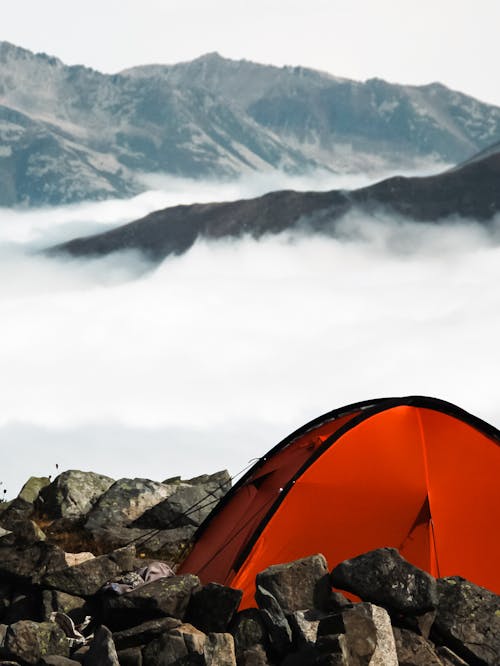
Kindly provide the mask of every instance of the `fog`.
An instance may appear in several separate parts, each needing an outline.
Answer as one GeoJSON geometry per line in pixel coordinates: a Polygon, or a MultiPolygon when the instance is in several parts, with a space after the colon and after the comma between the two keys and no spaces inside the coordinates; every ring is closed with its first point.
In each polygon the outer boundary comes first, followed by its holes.
{"type": "MultiPolygon", "coordinates": [[[[418,224],[383,216],[370,220],[355,212],[344,218],[337,238],[301,233],[218,242],[199,241],[190,251],[146,272],[145,258],[133,253],[92,261],[46,258],[35,250],[73,235],[107,228],[144,215],[152,209],[181,202],[217,200],[260,194],[275,183],[253,180],[220,186],[182,181],[155,183],[156,189],[134,199],[54,209],[0,212],[0,397],[0,440],[4,457],[0,479],[12,497],[29,475],[48,475],[69,468],[89,469],[115,476],[142,476],[161,480],[175,474],[189,476],[228,467],[233,474],[298,426],[322,413],[354,401],[391,395],[422,394],[448,399],[499,427],[500,409],[495,388],[500,327],[500,247],[478,223],[455,220],[439,226],[418,224]]],[[[349,187],[326,178],[315,185],[349,187]]],[[[304,189],[315,184],[302,180],[304,189]]]]}

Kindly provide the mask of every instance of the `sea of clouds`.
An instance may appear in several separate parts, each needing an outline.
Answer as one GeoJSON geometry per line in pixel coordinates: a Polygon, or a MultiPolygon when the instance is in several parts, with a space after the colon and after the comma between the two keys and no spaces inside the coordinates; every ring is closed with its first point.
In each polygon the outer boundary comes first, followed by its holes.
{"type": "Polygon", "coordinates": [[[452,401],[499,427],[500,411],[496,389],[500,324],[500,245],[476,222],[452,220],[438,226],[413,223],[384,216],[369,219],[354,211],[343,220],[337,238],[300,233],[218,242],[199,241],[185,255],[170,258],[154,269],[138,254],[128,252],[93,261],[45,257],[38,250],[65,239],[117,226],[168,205],[254,196],[278,187],[322,189],[363,185],[369,180],[320,176],[313,179],[257,178],[223,184],[167,179],[150,180],[155,189],[133,199],[36,210],[0,210],[0,440],[3,458],[0,480],[12,497],[30,475],[53,475],[66,468],[89,469],[115,477],[133,476],[163,479],[179,473],[187,477],[228,467],[234,474],[298,426],[326,411],[354,401],[393,395],[424,394],[452,401]]]}

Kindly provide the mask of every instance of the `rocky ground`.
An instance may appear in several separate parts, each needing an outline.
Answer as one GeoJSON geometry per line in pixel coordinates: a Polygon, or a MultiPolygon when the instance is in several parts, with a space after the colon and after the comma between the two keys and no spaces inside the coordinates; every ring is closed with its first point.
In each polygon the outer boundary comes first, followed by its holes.
{"type": "Polygon", "coordinates": [[[194,664],[220,666],[337,666],[417,666],[500,665],[500,600],[498,596],[459,577],[436,579],[405,561],[395,549],[383,548],[335,565],[332,572],[323,555],[317,554],[291,563],[278,563],[257,575],[256,608],[238,611],[242,592],[214,583],[203,586],[194,574],[175,575],[175,566],[190,546],[195,530],[231,485],[227,471],[186,480],[175,478],[159,483],[142,479],[113,479],[89,472],[69,471],[54,479],[31,478],[14,501],[0,505],[0,664],[83,664],[89,666],[158,666],[194,664]]]}

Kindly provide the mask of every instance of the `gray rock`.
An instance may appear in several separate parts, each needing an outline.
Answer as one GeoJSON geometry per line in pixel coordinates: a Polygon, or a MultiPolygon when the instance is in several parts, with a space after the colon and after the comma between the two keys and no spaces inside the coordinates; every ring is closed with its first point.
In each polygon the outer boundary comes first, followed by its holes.
{"type": "Polygon", "coordinates": [[[61,656],[53,655],[42,657],[39,663],[44,666],[77,666],[80,662],[61,656]]]}
{"type": "Polygon", "coordinates": [[[435,646],[423,637],[408,630],[395,627],[393,630],[395,641],[398,660],[400,666],[443,666],[442,662],[435,650],[435,646]]]}
{"type": "Polygon", "coordinates": [[[280,658],[284,657],[291,649],[292,645],[292,632],[286,617],[280,605],[274,596],[267,590],[259,585],[256,588],[255,598],[258,605],[261,610],[261,615],[267,630],[272,651],[280,658]]]}
{"type": "Polygon", "coordinates": [[[203,652],[204,663],[208,666],[236,666],[236,660],[233,636],[228,633],[209,633],[204,645],[203,652]]]}
{"type": "Polygon", "coordinates": [[[352,666],[364,664],[371,666],[398,666],[396,648],[389,615],[384,609],[368,603],[361,603],[344,610],[336,616],[329,616],[321,620],[318,627],[318,637],[317,644],[323,653],[329,649],[333,653],[341,653],[347,665],[352,666]],[[339,634],[343,634],[343,640],[338,639],[339,634]]]}
{"type": "Polygon", "coordinates": [[[441,659],[443,666],[469,666],[468,663],[463,660],[451,650],[445,646],[439,646],[437,649],[437,653],[441,659]]]}
{"type": "Polygon", "coordinates": [[[56,590],[44,590],[42,594],[42,612],[44,621],[49,621],[50,617],[53,612],[61,612],[67,615],[77,624],[82,623],[86,615],[90,614],[90,609],[87,602],[84,598],[56,590]]]}
{"type": "Polygon", "coordinates": [[[42,577],[48,573],[62,568],[66,566],[64,551],[55,546],[42,541],[26,546],[8,545],[4,545],[4,541],[8,537],[4,537],[0,542],[0,575],[6,579],[11,580],[16,580],[24,582],[39,582],[42,577]]]}
{"type": "Polygon", "coordinates": [[[292,612],[287,616],[289,624],[292,630],[293,642],[296,647],[300,649],[304,647],[313,646],[316,644],[319,622],[325,616],[325,612],[312,609],[310,610],[301,610],[292,612]]]}
{"type": "Polygon", "coordinates": [[[168,486],[148,479],[121,479],[115,482],[99,499],[89,513],[84,527],[90,532],[96,529],[112,527],[126,526],[132,523],[147,510],[172,494],[176,486],[168,486]]]}
{"type": "Polygon", "coordinates": [[[192,624],[205,633],[222,633],[226,631],[233,617],[237,611],[243,595],[242,591],[214,583],[209,583],[200,590],[193,593],[190,600],[186,615],[186,621],[192,624]]]}
{"type": "Polygon", "coordinates": [[[122,650],[117,650],[118,659],[121,666],[143,666],[143,662],[142,651],[141,647],[135,647],[122,650]]]}
{"type": "Polygon", "coordinates": [[[489,591],[459,577],[449,577],[438,580],[439,601],[438,610],[434,626],[436,633],[448,647],[460,657],[475,664],[496,665],[500,664],[500,597],[489,591]]]}
{"type": "Polygon", "coordinates": [[[29,503],[33,505],[38,497],[41,490],[50,484],[50,479],[47,477],[30,477],[24,485],[18,495],[18,497],[29,503]]]}
{"type": "Polygon", "coordinates": [[[192,526],[183,527],[170,530],[156,530],[126,527],[103,526],[92,530],[93,541],[99,551],[108,551],[131,543],[135,545],[138,553],[148,557],[166,560],[172,563],[181,561],[186,550],[190,547],[196,528],[192,526]]]}
{"type": "Polygon", "coordinates": [[[46,535],[34,521],[27,519],[23,519],[15,522],[11,526],[11,531],[6,535],[4,535],[1,541],[1,545],[5,546],[9,545],[14,546],[24,546],[47,540],[46,539],[46,535]]]}
{"type": "Polygon", "coordinates": [[[106,626],[101,626],[95,633],[89,649],[83,660],[83,666],[120,666],[117,654],[110,630],[106,626]]]}
{"type": "Polygon", "coordinates": [[[190,664],[188,651],[183,636],[179,635],[172,635],[168,633],[161,636],[145,647],[143,651],[143,666],[174,666],[184,664],[190,664]]]}
{"type": "Polygon", "coordinates": [[[381,605],[391,611],[412,615],[419,615],[437,607],[438,598],[436,581],[431,575],[417,568],[402,558],[395,548],[380,548],[343,562],[333,569],[331,576],[331,581],[334,586],[358,595],[361,599],[381,605]]]}
{"type": "Polygon", "coordinates": [[[106,609],[108,613],[108,624],[113,623],[113,629],[121,630],[158,617],[167,616],[183,620],[188,606],[191,594],[201,587],[198,577],[189,574],[167,578],[162,578],[135,589],[123,595],[106,599],[106,609]]]}
{"type": "Polygon", "coordinates": [[[262,646],[258,644],[246,650],[238,656],[237,661],[238,666],[270,666],[266,651],[262,646]]]}
{"type": "Polygon", "coordinates": [[[63,631],[56,624],[48,622],[39,623],[28,620],[23,620],[10,625],[7,631],[4,645],[6,650],[16,659],[18,659],[28,664],[37,664],[40,659],[46,655],[57,655],[69,657],[69,643],[63,631]]]}
{"type": "Polygon", "coordinates": [[[100,556],[70,567],[66,567],[45,576],[42,580],[42,584],[46,587],[55,589],[75,596],[88,597],[99,591],[105,583],[112,580],[120,574],[131,571],[134,567],[135,561],[135,550],[134,546],[128,546],[107,555],[100,556]]]}
{"type": "Polygon", "coordinates": [[[13,530],[19,522],[25,521],[31,518],[34,512],[34,505],[19,497],[17,497],[10,502],[8,507],[0,514],[0,524],[4,529],[13,530]]]}
{"type": "Polygon", "coordinates": [[[316,608],[325,608],[331,593],[331,588],[327,563],[324,555],[318,554],[287,563],[274,565],[257,574],[256,581],[257,585],[267,590],[275,597],[282,609],[286,612],[316,608]]]}
{"type": "Polygon", "coordinates": [[[62,473],[49,485],[40,492],[38,506],[39,511],[49,518],[77,518],[87,514],[98,499],[115,481],[109,477],[91,472],[87,472],[76,470],[70,470],[62,473]]]}
{"type": "Polygon", "coordinates": [[[170,617],[165,617],[148,621],[132,628],[113,633],[113,639],[117,650],[121,650],[146,644],[157,638],[164,633],[167,633],[181,624],[180,620],[170,617]]]}
{"type": "Polygon", "coordinates": [[[135,521],[134,526],[147,528],[168,529],[190,526],[198,527],[213,509],[230,487],[231,481],[228,471],[224,471],[211,475],[203,475],[187,481],[176,483],[174,492],[167,498],[147,511],[135,521]]]}
{"type": "Polygon", "coordinates": [[[236,614],[230,626],[230,631],[234,638],[236,655],[238,659],[247,651],[257,646],[268,647],[268,633],[260,610],[255,608],[248,608],[236,614]]]}

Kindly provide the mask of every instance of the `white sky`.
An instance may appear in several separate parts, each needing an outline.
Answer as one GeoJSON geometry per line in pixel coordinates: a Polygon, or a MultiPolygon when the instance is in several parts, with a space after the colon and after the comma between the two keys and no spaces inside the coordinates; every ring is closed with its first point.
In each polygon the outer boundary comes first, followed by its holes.
{"type": "Polygon", "coordinates": [[[86,64],[102,71],[113,72],[134,65],[155,62],[169,63],[191,59],[209,51],[218,51],[224,56],[280,65],[287,64],[309,66],[354,79],[377,77],[396,82],[417,84],[438,81],[489,102],[500,105],[500,80],[497,75],[500,4],[497,0],[476,0],[472,2],[459,2],[451,0],[327,0],[251,0],[93,0],[80,1],[52,0],[2,0],[0,38],[34,50],[56,55],[69,64],[86,64]]]}

